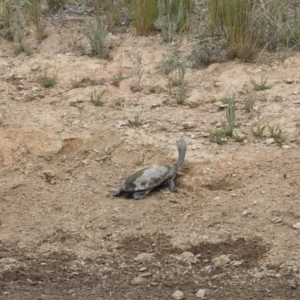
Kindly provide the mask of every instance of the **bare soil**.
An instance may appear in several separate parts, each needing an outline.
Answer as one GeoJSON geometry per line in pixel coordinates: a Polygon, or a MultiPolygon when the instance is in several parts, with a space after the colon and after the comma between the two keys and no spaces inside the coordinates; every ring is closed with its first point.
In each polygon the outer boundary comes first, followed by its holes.
{"type": "MultiPolygon", "coordinates": [[[[232,61],[199,69],[187,68],[188,95],[184,105],[176,105],[176,89],[169,88],[167,76],[157,71],[156,67],[168,49],[158,32],[148,37],[137,37],[133,28],[125,27],[109,35],[111,41],[110,60],[78,54],[74,46],[78,26],[76,22],[59,25],[49,22],[48,27],[49,38],[35,46],[33,56],[15,55],[13,45],[2,38],[0,46],[0,107],[1,111],[0,146],[0,299],[170,299],[176,290],[180,290],[186,299],[197,299],[196,292],[205,288],[204,299],[300,299],[300,231],[292,226],[300,222],[300,159],[299,153],[300,131],[300,54],[291,52],[280,60],[277,54],[267,56],[256,65],[232,61]],[[151,193],[143,200],[112,198],[109,193],[121,184],[126,177],[138,167],[158,162],[173,163],[177,160],[176,139],[184,137],[188,145],[185,164],[176,182],[177,190],[173,194],[165,187],[151,193]],[[209,132],[215,130],[225,118],[224,110],[219,109],[219,100],[234,93],[237,101],[237,120],[240,124],[239,131],[247,137],[242,144],[229,138],[226,144],[220,145],[209,142],[209,132]],[[283,146],[267,143],[268,128],[262,138],[252,136],[250,127],[265,124],[278,125],[288,137],[283,146]],[[141,82],[142,91],[134,93],[131,89],[133,68],[136,62],[137,53],[141,54],[144,71],[141,82]],[[57,86],[47,89],[42,87],[38,80],[46,71],[50,75],[57,74],[57,86]],[[272,88],[264,91],[254,91],[251,79],[259,82],[262,76],[267,79],[272,88]],[[95,106],[89,101],[94,88],[100,93],[105,90],[102,106],[95,106]],[[255,97],[254,112],[248,113],[243,109],[244,101],[250,94],[255,97]],[[141,118],[143,126],[129,128],[128,123],[144,106],[141,118]],[[120,72],[127,78],[121,81],[119,87],[112,84],[114,79],[120,72]],[[74,81],[81,81],[81,86],[75,88],[74,81]]],[[[179,49],[186,54],[191,50],[190,37],[182,37],[179,49]]],[[[83,37],[83,46],[89,49],[87,42],[83,37]]],[[[29,36],[35,44],[33,33],[29,31],[29,36]]]]}

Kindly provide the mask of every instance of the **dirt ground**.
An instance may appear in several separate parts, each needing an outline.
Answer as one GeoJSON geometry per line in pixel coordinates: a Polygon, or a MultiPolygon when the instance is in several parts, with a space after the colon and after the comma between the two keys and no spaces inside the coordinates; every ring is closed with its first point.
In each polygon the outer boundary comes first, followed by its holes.
{"type": "MultiPolygon", "coordinates": [[[[0,148],[0,299],[93,299],[97,300],[150,299],[205,299],[300,299],[300,225],[300,195],[299,191],[300,177],[300,53],[290,52],[283,57],[278,54],[264,55],[258,63],[246,64],[236,60],[199,69],[187,67],[186,80],[189,88],[185,105],[176,105],[176,89],[168,88],[168,77],[157,70],[157,65],[169,50],[158,32],[148,37],[137,37],[133,28],[127,27],[109,34],[111,46],[108,60],[79,54],[74,44],[80,35],[77,30],[81,23],[71,22],[60,25],[48,22],[49,37],[40,44],[36,44],[31,30],[28,34],[35,46],[31,57],[23,53],[15,56],[13,45],[2,38],[0,45],[0,109],[1,113],[0,148]],[[138,167],[158,162],[173,163],[177,158],[176,141],[183,136],[188,144],[185,164],[176,182],[177,188],[174,194],[165,187],[151,193],[143,200],[112,198],[109,193],[121,184],[126,177],[138,167]],[[225,118],[224,110],[219,109],[219,100],[229,95],[235,95],[237,102],[237,120],[246,139],[241,144],[229,138],[227,144],[219,145],[209,141],[209,135],[225,118]],[[279,125],[288,138],[282,147],[268,141],[268,128],[262,138],[252,136],[251,126],[268,124],[279,125]],[[141,82],[142,91],[133,93],[131,76],[139,53],[142,57],[144,71],[141,82]],[[57,86],[48,89],[41,87],[39,80],[46,70],[49,75],[57,74],[57,86]],[[264,91],[254,91],[251,80],[260,81],[263,75],[272,88],[264,91]],[[94,88],[100,93],[105,90],[102,106],[95,106],[89,101],[94,88]],[[243,102],[250,94],[255,97],[254,111],[248,114],[243,108],[243,102]],[[132,120],[143,106],[141,127],[128,127],[128,120],[132,120]],[[121,81],[119,87],[112,84],[113,78],[121,72],[127,78],[121,81]],[[74,81],[81,81],[81,86],[75,88],[74,81]]],[[[191,47],[188,37],[182,37],[179,50],[188,54],[191,47]]],[[[80,42],[89,50],[86,39],[82,38],[80,42]]]]}

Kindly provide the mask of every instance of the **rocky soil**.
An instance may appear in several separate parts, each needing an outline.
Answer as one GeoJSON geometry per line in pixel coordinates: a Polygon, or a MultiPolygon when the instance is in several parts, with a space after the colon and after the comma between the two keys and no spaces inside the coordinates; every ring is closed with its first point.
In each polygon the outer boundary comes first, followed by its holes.
{"type": "MultiPolygon", "coordinates": [[[[277,55],[265,55],[256,65],[232,61],[199,69],[188,67],[186,72],[187,98],[184,105],[176,105],[176,88],[170,88],[167,76],[156,69],[163,55],[170,52],[159,33],[146,37],[137,37],[133,28],[125,27],[109,35],[111,43],[110,59],[100,59],[79,53],[74,45],[80,23],[48,24],[49,37],[35,46],[33,56],[15,55],[13,45],[2,38],[0,46],[0,118],[0,299],[111,299],[115,300],[128,299],[300,299],[300,192],[300,161],[299,154],[300,132],[300,54],[291,52],[279,59],[277,55]],[[173,163],[177,160],[176,139],[184,137],[188,145],[185,164],[177,181],[176,194],[165,188],[154,191],[142,201],[111,197],[110,192],[121,184],[126,177],[138,167],[159,162],[173,163]],[[236,97],[238,129],[246,138],[241,144],[230,137],[225,145],[210,143],[209,136],[225,120],[225,112],[220,108],[221,100],[232,95],[236,97]],[[281,146],[270,140],[268,127],[260,139],[251,134],[251,127],[268,125],[273,126],[278,124],[287,138],[281,146]],[[144,73],[141,82],[142,90],[134,93],[131,89],[138,52],[142,57],[144,73]],[[56,87],[45,89],[38,81],[46,72],[50,75],[57,74],[56,87]],[[263,76],[272,87],[263,91],[254,91],[251,80],[260,81],[263,76]],[[94,89],[100,94],[105,89],[101,107],[89,102],[94,89]],[[143,107],[141,127],[128,127],[128,120],[132,120],[143,107]],[[250,114],[244,110],[244,101],[250,96],[255,97],[254,109],[250,114]],[[121,74],[125,77],[117,87],[114,78],[121,74]]],[[[182,37],[179,50],[185,55],[192,49],[189,37],[182,37]]],[[[82,37],[83,46],[88,50],[87,41],[82,37]]]]}

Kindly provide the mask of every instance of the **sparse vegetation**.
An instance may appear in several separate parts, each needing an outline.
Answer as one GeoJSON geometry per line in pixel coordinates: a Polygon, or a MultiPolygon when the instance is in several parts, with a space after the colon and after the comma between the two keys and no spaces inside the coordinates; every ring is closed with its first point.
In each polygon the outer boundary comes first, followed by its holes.
{"type": "Polygon", "coordinates": [[[141,116],[143,112],[144,108],[143,106],[142,106],[139,112],[135,115],[133,120],[128,120],[128,125],[131,127],[137,126],[135,127],[137,127],[142,125],[141,116]]]}
{"type": "Polygon", "coordinates": [[[157,69],[167,75],[168,75],[181,64],[180,59],[177,53],[175,52],[170,51],[166,56],[164,53],[162,59],[157,67],[157,69]]]}
{"type": "Polygon", "coordinates": [[[257,82],[251,79],[251,84],[252,82],[255,91],[259,91],[269,89],[273,86],[269,85],[267,85],[267,79],[262,76],[261,77],[260,82],[257,82]]]}
{"type": "Polygon", "coordinates": [[[133,92],[137,92],[142,90],[142,88],[140,84],[141,80],[144,70],[143,71],[142,57],[139,53],[137,56],[135,65],[132,72],[132,76],[133,84],[131,87],[131,89],[133,92]]]}
{"type": "Polygon", "coordinates": [[[128,78],[128,76],[123,76],[122,71],[119,71],[118,74],[113,76],[112,82],[111,84],[117,87],[119,87],[121,81],[128,78]]]}
{"type": "Polygon", "coordinates": [[[268,124],[269,134],[270,138],[273,138],[276,143],[280,145],[281,145],[285,142],[287,137],[286,136],[282,131],[282,130],[279,125],[280,124],[274,125],[272,126],[268,124]]]}
{"type": "Polygon", "coordinates": [[[249,113],[253,111],[254,107],[254,101],[255,101],[253,96],[249,96],[245,101],[244,103],[244,107],[245,111],[249,113]]]}
{"type": "Polygon", "coordinates": [[[90,23],[86,33],[88,40],[93,52],[96,56],[100,58],[104,57],[105,44],[107,35],[107,30],[100,17],[96,17],[95,20],[90,23]]]}
{"type": "Polygon", "coordinates": [[[263,134],[266,126],[260,126],[259,124],[255,127],[257,128],[251,127],[251,131],[254,136],[257,137],[261,137],[263,134]]]}
{"type": "Polygon", "coordinates": [[[236,115],[235,116],[236,104],[235,97],[233,96],[231,97],[227,97],[228,100],[227,105],[228,105],[226,109],[226,117],[230,128],[233,129],[235,127],[236,115]]]}
{"type": "Polygon", "coordinates": [[[219,144],[220,145],[227,143],[227,139],[225,133],[224,134],[223,130],[217,130],[210,132],[210,136],[209,137],[210,142],[219,144]]]}
{"type": "Polygon", "coordinates": [[[106,91],[104,89],[99,95],[98,92],[97,93],[96,89],[94,89],[91,95],[90,100],[91,103],[96,106],[102,106],[103,104],[102,99],[106,91]]]}
{"type": "Polygon", "coordinates": [[[48,88],[54,87],[56,85],[57,81],[57,75],[49,76],[47,73],[47,71],[45,71],[43,76],[40,79],[40,83],[43,87],[48,88]]]}
{"type": "Polygon", "coordinates": [[[133,9],[134,25],[136,29],[138,35],[147,35],[152,31],[154,27],[154,23],[157,17],[158,11],[158,1],[156,0],[130,0],[133,9]]]}

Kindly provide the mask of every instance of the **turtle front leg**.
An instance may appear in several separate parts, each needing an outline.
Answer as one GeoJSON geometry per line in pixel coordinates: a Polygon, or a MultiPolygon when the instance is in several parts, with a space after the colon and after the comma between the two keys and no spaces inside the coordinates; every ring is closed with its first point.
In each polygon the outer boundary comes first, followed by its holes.
{"type": "Polygon", "coordinates": [[[121,196],[122,192],[122,188],[120,188],[122,187],[118,188],[115,190],[111,192],[111,194],[114,198],[115,197],[121,196]]]}
{"type": "Polygon", "coordinates": [[[138,191],[133,193],[133,198],[136,200],[140,200],[145,198],[146,196],[151,190],[145,190],[143,191],[138,191]]]}

